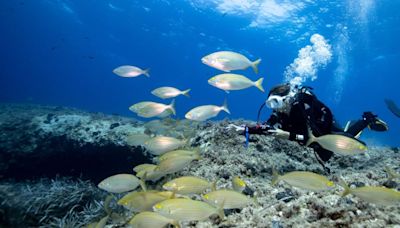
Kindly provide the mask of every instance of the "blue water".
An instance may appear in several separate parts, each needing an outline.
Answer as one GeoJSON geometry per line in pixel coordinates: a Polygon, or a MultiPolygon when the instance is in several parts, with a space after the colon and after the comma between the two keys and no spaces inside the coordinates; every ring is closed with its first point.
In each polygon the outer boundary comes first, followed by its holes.
{"type": "MultiPolygon", "coordinates": [[[[359,118],[363,111],[370,110],[376,113],[389,124],[390,131],[383,133],[365,131],[362,139],[377,145],[400,146],[400,119],[395,117],[386,107],[382,99],[389,98],[400,104],[399,82],[400,32],[399,1],[354,0],[340,1],[329,1],[261,0],[257,1],[201,0],[168,1],[164,0],[116,0],[112,1],[80,0],[17,0],[0,2],[0,56],[1,60],[0,75],[0,101],[32,103],[75,107],[90,111],[112,113],[135,117],[128,109],[130,105],[145,100],[165,102],[150,94],[150,91],[160,86],[173,86],[181,89],[192,88],[191,98],[177,97],[177,117],[182,118],[187,111],[196,106],[206,104],[220,105],[226,97],[232,114],[229,118],[243,118],[255,120],[259,106],[267,96],[255,88],[226,93],[209,85],[206,80],[220,72],[201,63],[201,57],[219,50],[232,50],[243,54],[252,60],[262,58],[258,76],[250,69],[238,72],[254,80],[265,76],[264,86],[267,90],[285,79],[284,74],[288,67],[298,56],[299,50],[310,44],[310,37],[314,34],[322,35],[330,47],[331,57],[326,64],[314,65],[316,80],[307,79],[304,85],[311,85],[319,98],[331,108],[339,122],[345,124],[346,120],[359,118]],[[111,72],[115,67],[128,64],[150,69],[151,77],[121,78],[111,72]]],[[[271,110],[265,110],[262,118],[267,118],[271,110]]],[[[221,113],[216,120],[227,117],[226,113],[221,113]]]]}

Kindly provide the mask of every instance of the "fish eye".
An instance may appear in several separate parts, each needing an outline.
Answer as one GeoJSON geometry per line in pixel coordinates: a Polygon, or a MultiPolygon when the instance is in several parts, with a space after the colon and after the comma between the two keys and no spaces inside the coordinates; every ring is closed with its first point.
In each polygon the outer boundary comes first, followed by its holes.
{"type": "Polygon", "coordinates": [[[334,182],[330,181],[328,181],[327,186],[332,187],[334,186],[334,182]]]}
{"type": "Polygon", "coordinates": [[[159,204],[156,204],[154,207],[157,209],[161,209],[163,207],[159,204]]]}
{"type": "Polygon", "coordinates": [[[203,196],[204,198],[205,199],[209,199],[209,195],[207,194],[203,196]]]}

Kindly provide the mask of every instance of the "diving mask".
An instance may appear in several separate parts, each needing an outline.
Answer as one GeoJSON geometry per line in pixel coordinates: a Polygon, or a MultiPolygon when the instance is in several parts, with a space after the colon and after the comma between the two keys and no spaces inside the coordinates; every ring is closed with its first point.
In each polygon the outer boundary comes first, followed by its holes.
{"type": "Polygon", "coordinates": [[[266,104],[269,108],[274,109],[279,109],[283,108],[284,104],[284,97],[276,95],[271,95],[271,97],[270,95],[266,101],[266,104]]]}

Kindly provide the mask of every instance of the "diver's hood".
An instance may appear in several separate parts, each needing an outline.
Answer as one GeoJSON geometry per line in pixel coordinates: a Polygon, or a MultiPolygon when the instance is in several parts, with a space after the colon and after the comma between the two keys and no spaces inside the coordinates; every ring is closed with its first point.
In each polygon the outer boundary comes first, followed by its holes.
{"type": "Polygon", "coordinates": [[[291,87],[289,83],[283,83],[285,84],[281,84],[276,86],[271,89],[268,95],[268,97],[272,95],[274,95],[283,96],[281,97],[288,95],[291,90],[291,87]]]}

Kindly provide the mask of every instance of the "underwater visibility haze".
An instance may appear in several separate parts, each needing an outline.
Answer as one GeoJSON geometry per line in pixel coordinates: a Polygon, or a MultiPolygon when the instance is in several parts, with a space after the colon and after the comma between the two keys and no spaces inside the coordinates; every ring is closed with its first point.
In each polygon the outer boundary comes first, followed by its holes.
{"type": "MultiPolygon", "coordinates": [[[[0,130],[0,178],[6,178],[0,185],[0,203],[8,209],[0,210],[0,226],[75,226],[115,224],[136,227],[162,227],[168,224],[185,227],[289,227],[303,226],[345,227],[354,225],[378,227],[400,224],[399,168],[400,126],[400,44],[400,1],[354,0],[182,0],[178,1],[168,0],[17,0],[0,2],[0,60],[0,130]],[[380,132],[366,128],[359,138],[340,135],[314,138],[309,132],[310,141],[300,145],[267,135],[247,136],[234,130],[240,126],[255,125],[260,107],[266,102],[270,89],[281,83],[289,83],[291,89],[309,85],[318,99],[330,108],[337,123],[343,128],[348,121],[361,119],[363,113],[370,111],[387,124],[388,130],[380,132]],[[313,142],[336,154],[326,167],[307,146],[313,142]],[[172,213],[173,208],[197,209],[187,214],[172,213]],[[38,198],[27,210],[20,202],[38,198]],[[57,206],[62,191],[70,196],[57,206]],[[13,212],[29,221],[24,223],[12,217],[13,212]],[[153,200],[142,205],[135,196],[153,200]],[[131,174],[133,167],[147,162],[147,166],[138,168],[131,174]],[[34,182],[27,187],[23,181],[33,178],[34,182]],[[60,178],[56,180],[34,179],[38,177],[60,178]],[[137,188],[144,191],[124,194],[137,188]],[[145,192],[146,188],[165,192],[145,192]],[[47,194],[37,194],[44,189],[50,189],[47,194]],[[178,197],[188,193],[192,198],[178,197]],[[382,205],[366,209],[371,204],[382,205]],[[70,176],[82,178],[78,182],[70,176]],[[240,208],[241,212],[230,210],[240,208]]],[[[260,111],[260,121],[266,121],[273,112],[267,105],[260,111]]],[[[282,132],[271,131],[275,136],[282,132]]]]}
{"type": "MultiPolygon", "coordinates": [[[[182,89],[191,88],[191,99],[177,98],[177,117],[184,118],[184,114],[193,107],[205,104],[222,105],[226,96],[231,113],[230,118],[256,119],[258,107],[266,100],[266,94],[253,88],[228,94],[209,85],[207,80],[220,72],[201,63],[201,58],[213,52],[226,50],[241,53],[253,61],[261,57],[258,76],[250,69],[237,72],[254,80],[264,76],[263,86],[267,91],[276,84],[284,82],[287,74],[305,78],[303,85],[312,86],[319,99],[328,105],[341,125],[352,119],[358,119],[363,111],[373,111],[389,124],[390,130],[383,134],[366,134],[367,141],[381,145],[399,145],[398,136],[400,132],[398,120],[386,107],[384,98],[400,103],[397,91],[399,70],[396,66],[400,51],[397,43],[399,36],[398,25],[400,20],[396,10],[400,3],[393,1],[358,0],[354,1],[232,1],[225,0],[203,1],[197,0],[175,1],[51,1],[42,0],[38,1],[6,1],[1,3],[2,52],[1,89],[0,99],[4,102],[27,102],[75,107],[96,112],[114,113],[135,117],[127,108],[133,104],[143,100],[160,101],[149,92],[159,86],[171,86],[182,89]],[[111,71],[120,65],[131,65],[150,69],[151,78],[119,78],[111,71]],[[324,37],[326,44],[309,42],[314,33],[324,37]],[[319,45],[329,45],[327,52],[318,52],[319,45]],[[300,57],[300,49],[315,45],[315,50],[304,50],[300,57]]],[[[264,112],[263,119],[267,118],[269,114],[264,112]]],[[[222,114],[219,119],[227,116],[222,114]]]]}

